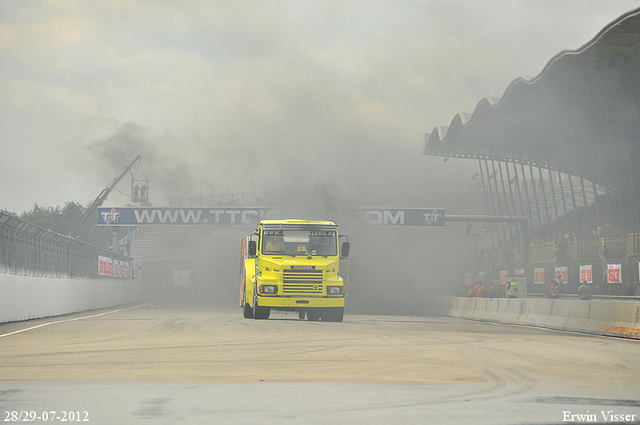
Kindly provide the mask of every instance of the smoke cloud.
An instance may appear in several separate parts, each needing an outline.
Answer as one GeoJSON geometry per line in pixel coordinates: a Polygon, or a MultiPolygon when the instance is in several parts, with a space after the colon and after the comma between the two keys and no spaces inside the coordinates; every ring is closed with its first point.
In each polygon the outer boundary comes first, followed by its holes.
{"type": "MultiPolygon", "coordinates": [[[[225,193],[275,189],[317,181],[343,184],[422,181],[428,176],[446,178],[451,169],[433,158],[422,157],[422,135],[437,125],[447,125],[457,112],[471,112],[482,96],[499,96],[516,76],[537,74],[552,55],[563,49],[579,47],[613,19],[636,6],[634,1],[603,2],[595,1],[534,2],[526,0],[393,3],[324,2],[310,5],[292,1],[258,2],[246,1],[233,3],[109,1],[93,4],[73,2],[4,2],[0,7],[0,97],[0,126],[3,130],[0,170],[1,207],[20,212],[38,205],[61,205],[70,200],[89,202],[139,154],[152,185],[152,203],[166,206],[169,197],[199,195],[200,191],[225,193]]],[[[109,201],[117,204],[127,202],[114,193],[109,201]]]]}

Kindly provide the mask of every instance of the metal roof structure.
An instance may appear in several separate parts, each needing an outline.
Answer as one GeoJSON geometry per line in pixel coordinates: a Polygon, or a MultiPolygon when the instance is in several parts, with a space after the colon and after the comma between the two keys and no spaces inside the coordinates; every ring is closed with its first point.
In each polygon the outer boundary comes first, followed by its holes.
{"type": "MultiPolygon", "coordinates": [[[[485,98],[480,101],[472,114],[457,114],[448,127],[439,126],[425,136],[424,155],[474,159],[479,161],[481,178],[491,197],[491,184],[485,185],[484,178],[504,180],[500,164],[506,164],[508,186],[519,180],[526,182],[524,165],[528,165],[533,179],[533,167],[538,168],[541,182],[543,178],[542,169],[551,170],[549,183],[553,192],[553,171],[570,175],[568,195],[575,207],[580,189],[574,189],[573,180],[579,181],[584,205],[588,197],[584,187],[591,186],[593,194],[605,193],[608,213],[603,217],[610,222],[626,220],[625,228],[640,230],[640,127],[640,111],[638,94],[640,90],[640,7],[626,13],[605,27],[590,41],[577,50],[562,51],[553,57],[536,78],[518,78],[512,81],[500,99],[485,98]],[[516,179],[508,178],[510,162],[516,179]],[[516,164],[521,166],[521,174],[517,175],[516,164]],[[497,161],[500,175],[494,170],[497,161]],[[487,172],[483,176],[482,162],[487,172]],[[490,173],[489,162],[494,171],[490,173]]],[[[568,229],[566,198],[563,180],[559,179],[565,219],[568,229]]],[[[560,219],[559,209],[555,207],[556,224],[560,219]]]]}
{"type": "Polygon", "coordinates": [[[605,27],[590,41],[577,50],[560,52],[550,60],[538,76],[531,79],[517,78],[508,87],[501,99],[484,98],[477,105],[473,114],[457,114],[448,127],[437,127],[425,137],[424,154],[447,157],[482,159],[528,164],[585,178],[599,185],[625,193],[634,193],[640,185],[640,167],[635,166],[640,158],[640,123],[637,93],[640,85],[640,7],[625,14],[605,27]]]}

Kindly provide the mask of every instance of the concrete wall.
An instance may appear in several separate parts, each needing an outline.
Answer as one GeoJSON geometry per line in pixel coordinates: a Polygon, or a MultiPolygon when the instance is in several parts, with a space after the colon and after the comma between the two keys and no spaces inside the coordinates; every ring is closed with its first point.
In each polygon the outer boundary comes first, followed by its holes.
{"type": "Polygon", "coordinates": [[[69,279],[55,279],[39,277],[0,274],[0,322],[11,322],[60,315],[93,309],[103,308],[140,301],[143,297],[143,290],[139,285],[131,281],[109,280],[69,279]]]}
{"type": "Polygon", "coordinates": [[[640,339],[640,301],[604,299],[578,300],[535,298],[520,298],[514,299],[492,298],[471,298],[451,297],[448,316],[467,319],[501,323],[527,325],[559,330],[574,331],[595,334],[640,339]]]}

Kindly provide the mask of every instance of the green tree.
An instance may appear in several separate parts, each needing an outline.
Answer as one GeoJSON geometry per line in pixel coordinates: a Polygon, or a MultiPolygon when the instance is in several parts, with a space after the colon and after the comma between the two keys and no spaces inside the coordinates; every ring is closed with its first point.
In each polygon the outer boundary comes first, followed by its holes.
{"type": "MultiPolygon", "coordinates": [[[[71,201],[66,203],[64,207],[42,207],[37,204],[29,211],[22,213],[18,218],[24,221],[55,232],[60,234],[67,235],[76,230],[84,213],[87,209],[91,202],[85,207],[78,203],[71,201]]],[[[111,229],[97,226],[97,220],[89,220],[76,237],[81,240],[103,248],[107,247],[110,243],[111,237],[111,229]]]]}
{"type": "Polygon", "coordinates": [[[36,203],[32,209],[32,210],[22,213],[19,218],[24,221],[55,232],[64,234],[64,230],[60,228],[59,224],[60,220],[61,211],[59,207],[41,207],[36,203]]]}
{"type": "Polygon", "coordinates": [[[9,211],[5,209],[1,209],[0,212],[7,215],[11,216],[15,218],[19,218],[18,214],[15,212],[9,211]]]}

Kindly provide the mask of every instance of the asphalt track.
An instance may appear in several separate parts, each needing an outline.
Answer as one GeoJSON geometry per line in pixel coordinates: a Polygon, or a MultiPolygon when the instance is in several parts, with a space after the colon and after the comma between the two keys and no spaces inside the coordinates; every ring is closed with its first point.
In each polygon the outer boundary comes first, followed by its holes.
{"type": "Polygon", "coordinates": [[[243,319],[240,309],[202,304],[150,302],[143,304],[32,321],[0,325],[0,422],[15,422],[31,412],[35,423],[68,422],[99,424],[153,423],[157,424],[553,424],[590,422],[608,423],[603,414],[615,413],[622,424],[640,420],[640,341],[591,336],[523,327],[481,323],[448,318],[346,315],[344,323],[303,322],[294,314],[275,313],[270,320],[243,319]]]}

